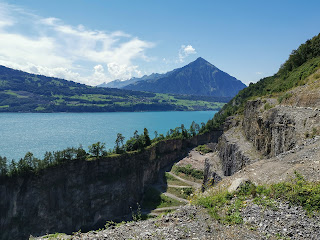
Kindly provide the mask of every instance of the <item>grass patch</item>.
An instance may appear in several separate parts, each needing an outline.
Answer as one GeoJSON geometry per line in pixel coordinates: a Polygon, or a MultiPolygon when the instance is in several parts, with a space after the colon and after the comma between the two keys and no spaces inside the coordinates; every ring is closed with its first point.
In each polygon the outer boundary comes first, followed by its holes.
{"type": "Polygon", "coordinates": [[[295,172],[295,178],[288,182],[284,182],[270,185],[271,186],[256,186],[251,183],[246,184],[240,188],[240,190],[232,194],[226,191],[219,191],[207,196],[195,196],[193,203],[207,208],[212,217],[222,223],[229,224],[235,224],[242,223],[242,219],[240,214],[241,210],[245,206],[248,199],[253,199],[253,202],[261,206],[275,210],[277,209],[275,200],[278,200],[288,202],[292,205],[301,206],[309,213],[315,212],[319,212],[320,208],[320,183],[310,182],[306,181],[301,175],[295,172]]]}
{"type": "Polygon", "coordinates": [[[320,132],[317,128],[313,127],[311,133],[307,132],[305,132],[305,137],[308,138],[313,138],[319,134],[320,132]]]}
{"type": "Polygon", "coordinates": [[[269,103],[266,103],[264,106],[264,110],[268,110],[274,107],[275,106],[269,103]]]}
{"type": "Polygon", "coordinates": [[[45,108],[41,106],[37,106],[39,107],[35,108],[35,111],[44,111],[45,109],[45,108]]]}
{"type": "Polygon", "coordinates": [[[189,186],[188,184],[179,180],[173,176],[166,172],[164,177],[165,179],[165,183],[166,181],[167,185],[172,185],[185,186],[189,186]]]}
{"type": "Polygon", "coordinates": [[[290,204],[295,205],[302,206],[307,212],[317,211],[317,213],[320,209],[320,183],[310,182],[306,181],[299,173],[295,173],[296,177],[289,182],[285,182],[272,185],[266,190],[269,192],[269,196],[273,198],[279,199],[290,202],[290,204]]]}
{"type": "Polygon", "coordinates": [[[320,79],[320,73],[315,73],[314,75],[314,79],[320,79]]]}
{"type": "Polygon", "coordinates": [[[163,194],[162,194],[157,190],[151,187],[146,190],[142,204],[142,208],[145,209],[153,209],[166,207],[177,206],[181,205],[181,202],[174,199],[168,197],[163,194]]]}
{"type": "Polygon", "coordinates": [[[63,233],[53,233],[55,234],[51,234],[43,236],[42,238],[47,239],[53,239],[51,240],[55,239],[62,240],[67,240],[71,239],[71,237],[63,233]]]}
{"type": "Polygon", "coordinates": [[[175,165],[172,167],[172,171],[176,174],[182,173],[195,179],[203,179],[204,176],[203,171],[192,168],[192,165],[190,164],[186,164],[188,165],[182,166],[175,165]]]}
{"type": "Polygon", "coordinates": [[[195,148],[195,150],[203,154],[206,154],[213,151],[208,147],[208,146],[204,144],[205,145],[200,145],[195,148]]]}
{"type": "Polygon", "coordinates": [[[182,198],[187,199],[189,198],[191,194],[193,194],[194,191],[192,187],[182,188],[168,187],[167,192],[168,192],[175,195],[176,196],[182,198]]]}
{"type": "Polygon", "coordinates": [[[279,104],[282,103],[283,100],[286,100],[292,97],[293,95],[294,94],[288,92],[284,94],[279,97],[278,96],[278,100],[279,104]]]}

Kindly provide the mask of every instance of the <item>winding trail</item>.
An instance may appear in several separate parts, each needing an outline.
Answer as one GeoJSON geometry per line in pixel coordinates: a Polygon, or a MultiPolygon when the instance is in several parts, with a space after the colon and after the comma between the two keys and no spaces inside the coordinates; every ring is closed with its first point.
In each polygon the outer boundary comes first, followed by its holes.
{"type": "Polygon", "coordinates": [[[181,189],[185,188],[189,188],[193,187],[189,185],[184,186],[178,185],[168,185],[168,187],[177,188],[183,188],[181,189]]]}
{"type": "Polygon", "coordinates": [[[168,197],[176,200],[180,202],[187,203],[189,203],[189,201],[185,199],[178,197],[175,195],[164,191],[163,188],[164,187],[166,186],[164,185],[154,185],[154,188],[161,192],[164,195],[168,197]]]}
{"type": "Polygon", "coordinates": [[[198,189],[201,188],[201,184],[187,180],[180,177],[170,172],[167,172],[168,174],[185,183],[194,187],[198,189]]]}
{"type": "Polygon", "coordinates": [[[166,192],[162,193],[166,196],[176,200],[181,201],[179,202],[189,203],[189,201],[185,199],[178,197],[176,195],[166,192]]]}
{"type": "MultiPolygon", "coordinates": [[[[202,184],[188,180],[181,177],[171,172],[172,168],[172,165],[170,165],[160,171],[158,175],[158,179],[156,183],[151,186],[151,187],[155,189],[165,196],[180,202],[180,205],[178,206],[165,207],[152,209],[143,209],[142,212],[144,214],[148,214],[153,216],[157,216],[162,213],[169,210],[175,210],[184,205],[190,203],[190,201],[184,198],[179,197],[174,194],[167,192],[169,186],[171,188],[181,189],[190,188],[197,189],[201,188],[202,184]],[[169,184],[166,182],[164,177],[167,172],[170,176],[171,176],[183,184],[180,185],[174,184],[169,184]]],[[[203,156],[197,152],[193,150],[192,149],[186,157],[199,160],[198,159],[202,160],[207,156],[203,156]]],[[[186,159],[185,158],[181,160],[181,161],[186,159]]]]}

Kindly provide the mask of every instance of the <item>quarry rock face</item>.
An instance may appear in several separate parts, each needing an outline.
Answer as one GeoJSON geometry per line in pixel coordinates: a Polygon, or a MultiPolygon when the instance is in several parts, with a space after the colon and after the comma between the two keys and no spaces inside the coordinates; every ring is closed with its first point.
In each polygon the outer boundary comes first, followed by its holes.
{"type": "Polygon", "coordinates": [[[48,233],[62,232],[69,233],[76,232],[80,229],[86,231],[103,227],[107,220],[115,221],[129,219],[131,215],[131,208],[135,209],[142,198],[145,187],[155,181],[160,169],[170,164],[188,152],[189,147],[216,141],[221,134],[221,130],[201,135],[185,140],[180,139],[163,141],[152,147],[147,148],[144,152],[129,154],[124,154],[117,157],[107,157],[92,161],[76,160],[45,169],[37,174],[8,178],[0,180],[0,225],[1,239],[27,239],[30,235],[39,236],[48,233]]]}
{"type": "Polygon", "coordinates": [[[271,157],[275,156],[285,151],[292,149],[296,144],[298,140],[296,127],[297,121],[296,116],[291,114],[280,107],[274,107],[267,111],[263,111],[263,105],[260,99],[256,101],[248,101],[244,113],[243,128],[246,138],[251,141],[258,151],[260,151],[263,155],[271,157]]]}
{"type": "Polygon", "coordinates": [[[304,107],[299,107],[291,105],[279,105],[275,99],[262,100],[258,99],[248,101],[245,107],[243,116],[242,118],[230,117],[226,120],[223,133],[218,142],[216,149],[219,158],[209,159],[206,163],[205,168],[204,185],[208,185],[215,176],[219,170],[211,166],[217,166],[217,161],[220,164],[223,175],[220,174],[221,179],[226,176],[230,176],[234,174],[250,164],[255,162],[264,158],[268,159],[276,157],[286,152],[293,151],[301,145],[304,145],[307,139],[320,129],[320,112],[318,108],[304,107]]]}

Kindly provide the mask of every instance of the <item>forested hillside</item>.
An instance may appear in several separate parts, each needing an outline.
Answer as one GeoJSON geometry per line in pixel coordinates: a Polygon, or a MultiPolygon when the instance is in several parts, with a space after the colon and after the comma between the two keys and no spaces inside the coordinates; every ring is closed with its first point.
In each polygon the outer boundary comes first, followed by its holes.
{"type": "Polygon", "coordinates": [[[199,100],[189,99],[185,96],[181,97],[177,97],[165,94],[159,94],[117,89],[113,88],[103,88],[93,87],[61,79],[32,74],[0,66],[0,112],[103,112],[126,111],[173,111],[196,110],[215,110],[220,108],[224,105],[218,99],[217,103],[211,101],[209,102],[204,99],[199,100]]]}

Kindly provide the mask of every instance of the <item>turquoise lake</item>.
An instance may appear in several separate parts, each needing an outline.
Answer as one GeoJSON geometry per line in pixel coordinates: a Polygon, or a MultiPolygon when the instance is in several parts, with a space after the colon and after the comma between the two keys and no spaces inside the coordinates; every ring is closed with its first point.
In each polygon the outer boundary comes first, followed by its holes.
{"type": "Polygon", "coordinates": [[[184,124],[186,128],[189,128],[193,120],[198,124],[205,123],[215,115],[216,111],[195,111],[193,112],[133,112],[99,113],[0,113],[0,156],[6,156],[9,160],[13,159],[17,160],[24,156],[29,151],[33,153],[37,158],[42,158],[46,151],[53,151],[62,150],[68,147],[77,147],[81,144],[87,151],[88,146],[99,141],[106,143],[106,149],[114,148],[117,133],[122,133],[125,137],[125,141],[132,137],[135,130],[138,130],[140,135],[145,127],[148,129],[150,137],[154,138],[154,131],[164,134],[169,130],[184,124]]]}

